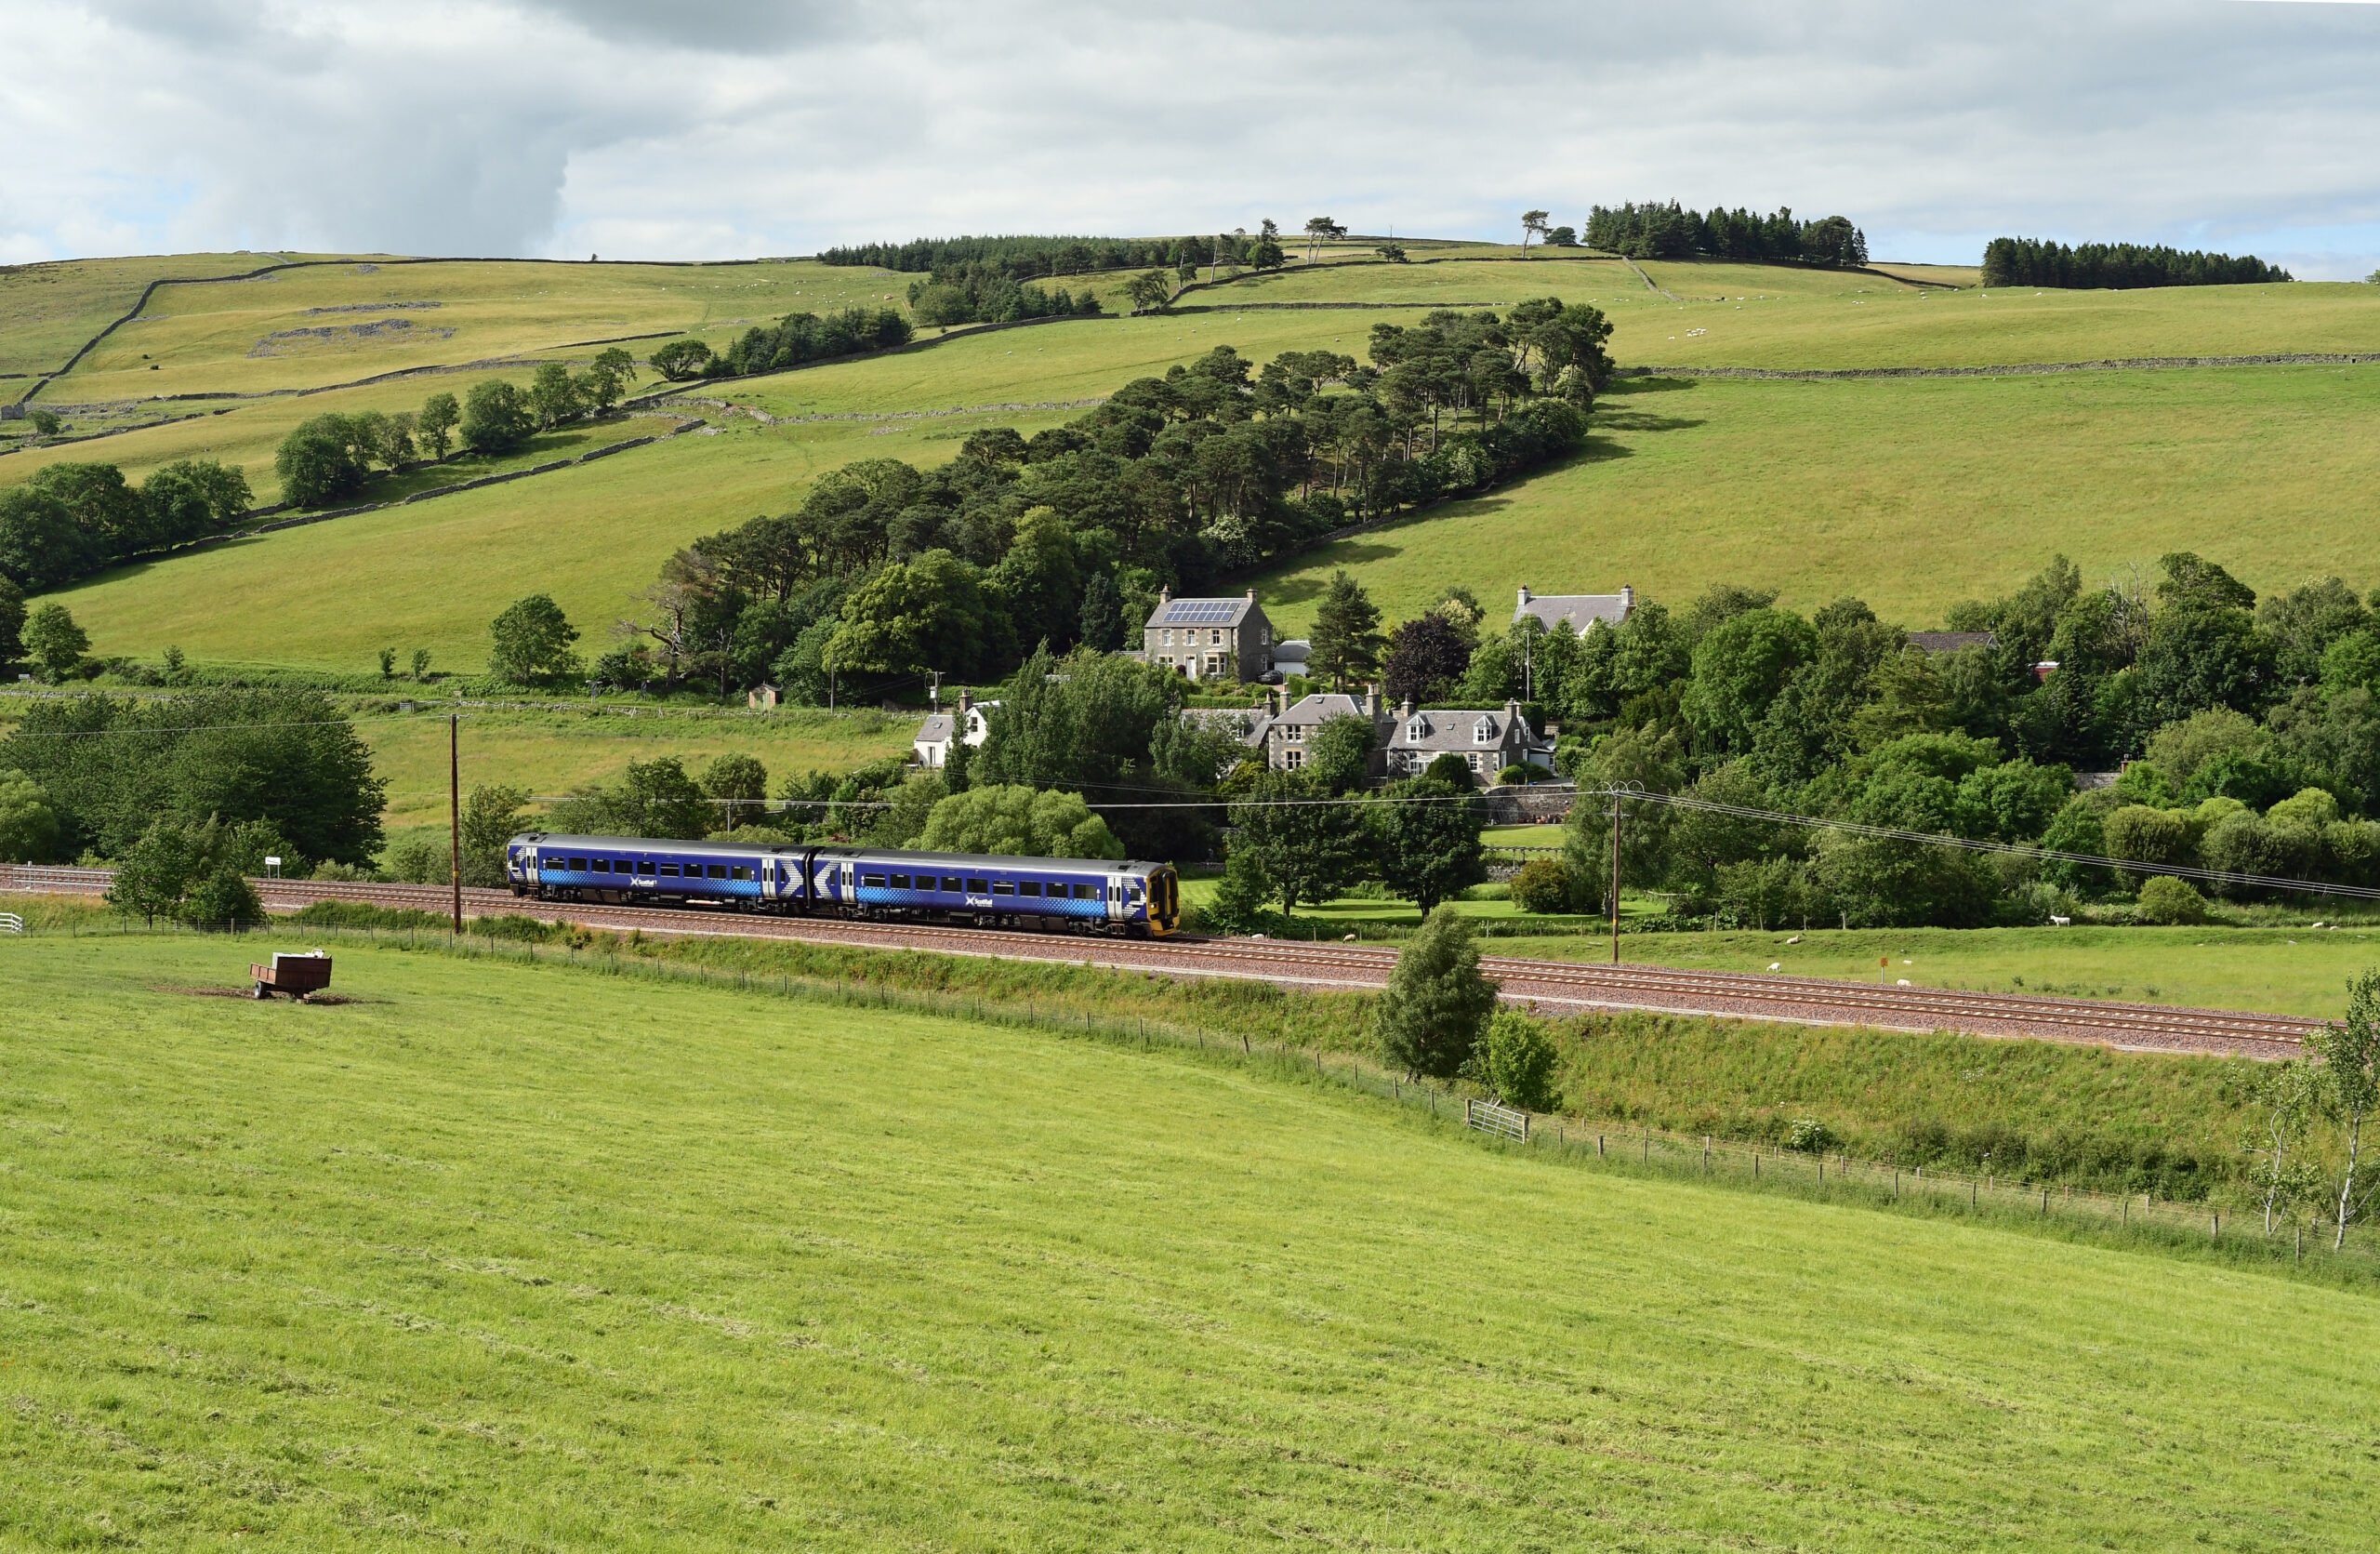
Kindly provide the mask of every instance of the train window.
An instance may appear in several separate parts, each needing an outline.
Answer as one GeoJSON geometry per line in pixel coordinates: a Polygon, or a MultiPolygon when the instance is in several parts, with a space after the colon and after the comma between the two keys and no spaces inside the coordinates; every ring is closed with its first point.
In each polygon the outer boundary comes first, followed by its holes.
{"type": "Polygon", "coordinates": [[[568,870],[575,872],[588,872],[588,860],[584,857],[573,857],[568,861],[568,870]]]}
{"type": "Polygon", "coordinates": [[[995,880],[991,885],[991,893],[995,895],[1014,895],[1017,887],[1011,882],[1004,880],[995,880]]]}
{"type": "Polygon", "coordinates": [[[636,865],[636,873],[641,876],[651,877],[654,875],[654,864],[649,860],[639,860],[636,865]]]}
{"type": "Polygon", "coordinates": [[[707,878],[717,880],[723,880],[729,877],[728,866],[716,864],[707,866],[706,872],[707,878]]]}
{"type": "MultiPolygon", "coordinates": [[[[981,895],[987,893],[989,887],[985,880],[970,878],[966,882],[965,887],[968,892],[981,895]]],[[[946,884],[946,889],[952,887],[946,884]]]]}
{"type": "Polygon", "coordinates": [[[1098,886],[1089,883],[1076,883],[1073,887],[1073,898],[1078,900],[1094,900],[1099,898],[1100,894],[1098,886]]]}
{"type": "Polygon", "coordinates": [[[679,866],[673,862],[664,862],[659,865],[659,872],[661,876],[669,877],[677,877],[679,873],[679,866]]]}
{"type": "Polygon", "coordinates": [[[864,887],[878,888],[883,888],[887,883],[884,875],[862,875],[861,883],[864,887]]]}
{"type": "Polygon", "coordinates": [[[731,877],[735,880],[742,881],[750,881],[754,879],[754,874],[751,868],[745,866],[734,866],[732,870],[731,877]]]}
{"type": "Polygon", "coordinates": [[[904,874],[895,874],[889,877],[890,889],[907,891],[910,887],[910,876],[904,874]]]}
{"type": "Polygon", "coordinates": [[[1023,897],[1039,897],[1042,893],[1041,883],[1038,881],[1023,881],[1018,883],[1018,891],[1023,897]]]}
{"type": "Polygon", "coordinates": [[[962,880],[957,877],[942,877],[940,881],[940,888],[943,893],[963,894],[962,880]]]}
{"type": "Polygon", "coordinates": [[[609,859],[597,858],[593,860],[591,871],[605,873],[609,872],[609,859]]]}
{"type": "Polygon", "coordinates": [[[1135,881],[1129,885],[1130,900],[1137,904],[1144,900],[1144,888],[1141,882],[1135,881]]]}

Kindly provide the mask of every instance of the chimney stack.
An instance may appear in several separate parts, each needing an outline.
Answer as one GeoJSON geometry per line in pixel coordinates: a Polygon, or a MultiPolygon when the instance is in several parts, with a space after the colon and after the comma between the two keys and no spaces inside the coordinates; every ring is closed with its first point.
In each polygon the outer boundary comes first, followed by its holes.
{"type": "Polygon", "coordinates": [[[1531,602],[1532,596],[1530,589],[1525,585],[1521,585],[1518,590],[1518,607],[1524,611],[1531,602]]]}
{"type": "Polygon", "coordinates": [[[1415,711],[1415,703],[1412,697],[1408,696],[1401,703],[1399,713],[1400,719],[1408,721],[1411,720],[1415,711]]]}
{"type": "Polygon", "coordinates": [[[1252,605],[1257,602],[1257,591],[1251,586],[1246,592],[1246,601],[1252,605]]]}
{"type": "Polygon", "coordinates": [[[1381,711],[1381,696],[1377,684],[1367,683],[1364,706],[1367,715],[1377,719],[1381,711]]]}
{"type": "Polygon", "coordinates": [[[1160,607],[1170,602],[1170,585],[1161,585],[1160,592],[1158,598],[1158,604],[1160,607]]]}
{"type": "Polygon", "coordinates": [[[1621,616],[1623,619],[1633,613],[1635,602],[1635,597],[1633,586],[1624,584],[1620,591],[1621,616]]]}

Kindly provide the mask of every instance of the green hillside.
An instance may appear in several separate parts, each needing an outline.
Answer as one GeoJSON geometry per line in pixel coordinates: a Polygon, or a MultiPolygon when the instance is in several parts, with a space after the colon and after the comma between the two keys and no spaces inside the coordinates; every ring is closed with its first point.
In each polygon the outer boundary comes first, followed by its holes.
{"type": "Polygon", "coordinates": [[[0,1343],[12,1406],[0,1412],[0,1540],[17,1546],[826,1547],[1237,1548],[1267,1541],[1455,1549],[2350,1547],[2380,1513],[2356,1455],[2376,1429],[2375,1308],[2364,1294],[2007,1230],[1585,1170],[1475,1147],[1412,1112],[1225,1068],[992,1026],[781,1003],[771,996],[339,945],[336,1007],[191,997],[241,980],[254,945],[139,936],[0,941],[20,1012],[0,1024],[9,1262],[0,1281],[0,1343]]]}
{"type": "MultiPolygon", "coordinates": [[[[1192,292],[1172,317],[1078,320],[926,341],[904,352],[687,390],[687,410],[730,429],[535,480],[127,568],[67,591],[100,652],[154,656],[171,643],[206,659],[357,670],[382,645],[428,646],[449,668],[478,662],[491,615],[524,591],[551,591],[575,620],[602,629],[677,545],[757,513],[794,508],[818,472],[866,456],[939,462],[975,427],[1051,427],[1122,385],[1229,342],[1254,359],[1317,346],[1361,357],[1371,327],[1443,300],[1505,302],[1553,291],[1607,309],[1619,361],[1824,368],[2380,349],[2380,287],[2311,285],[2011,296],[1897,284],[1884,275],[1719,264],[1646,264],[1674,302],[1618,262],[1466,246],[1436,263],[1335,262],[1192,292]],[[1388,303],[1349,310],[1252,307],[1284,299],[1388,303]]],[[[1838,383],[1622,379],[1595,412],[1590,454],[1567,465],[1316,552],[1258,578],[1282,624],[1299,628],[1331,567],[1354,564],[1394,617],[1457,581],[1493,600],[1524,582],[1543,591],[1620,586],[1679,599],[1718,577],[1773,584],[1799,605],[1854,591],[1911,625],[1932,624],[1953,600],[2004,590],[2061,549],[2098,574],[2183,546],[2205,550],[2260,590],[2334,571],[2359,580],[2372,516],[2374,366],[2235,368],[1838,383]]],[[[541,356],[588,357],[574,342],[679,327],[721,343],[748,319],[905,297],[907,277],[795,261],[694,267],[354,261],[286,272],[271,281],[165,288],[152,313],[43,395],[60,405],[163,392],[260,392],[500,357],[510,365],[297,397],[138,404],[196,416],[173,425],[0,458],[0,483],[60,459],[110,458],[136,475],[183,456],[239,462],[262,500],[275,494],[270,455],[289,426],[324,409],[401,409],[487,375],[523,379],[541,356]],[[370,303],[439,301],[396,312],[417,327],[250,354],[282,331],[381,318],[370,303]]],[[[655,429],[638,420],[573,430],[510,460],[520,465],[655,429]]],[[[438,471],[379,487],[396,493],[452,477],[438,471]]]]}

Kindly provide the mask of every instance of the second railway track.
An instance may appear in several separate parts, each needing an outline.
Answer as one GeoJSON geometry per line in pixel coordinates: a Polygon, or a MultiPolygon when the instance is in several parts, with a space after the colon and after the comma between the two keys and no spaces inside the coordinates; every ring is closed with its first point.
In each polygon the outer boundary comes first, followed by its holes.
{"type": "MultiPolygon", "coordinates": [[[[1618,965],[1484,956],[1481,968],[1502,983],[1506,999],[1558,1007],[1621,1009],[2053,1040],[2149,1050],[2276,1057],[2295,1056],[2320,1020],[2266,1014],[1623,964],[1618,965]]],[[[463,896],[469,917],[521,912],[592,928],[662,936],[737,936],[1059,962],[1152,974],[1238,976],[1293,986],[1369,988],[1385,983],[1396,951],[1377,946],[1252,939],[1136,940],[1055,933],[758,915],[720,910],[523,901],[506,891],[469,889],[463,896]]],[[[255,882],[268,908],[290,911],[318,901],[339,900],[444,912],[453,900],[445,887],[272,879],[255,882]]],[[[110,883],[107,870],[0,868],[0,890],[97,896],[110,883]]]]}

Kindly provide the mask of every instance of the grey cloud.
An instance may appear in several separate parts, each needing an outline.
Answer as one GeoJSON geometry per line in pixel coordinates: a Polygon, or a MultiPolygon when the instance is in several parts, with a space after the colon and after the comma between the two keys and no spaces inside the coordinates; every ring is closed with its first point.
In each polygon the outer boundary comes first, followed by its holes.
{"type": "MultiPolygon", "coordinates": [[[[1589,203],[1654,197],[1844,213],[1909,249],[1971,259],[1978,232],[2216,242],[2242,233],[2360,255],[2380,203],[2367,148],[2380,139],[2380,7],[2122,0],[2089,7],[2021,2],[1981,14],[1857,0],[1791,7],[1712,0],[1630,8],[1514,1],[1455,7],[1408,0],[1223,0],[1165,14],[1121,3],[666,6],[606,0],[437,5],[416,15],[112,0],[73,14],[130,48],[60,43],[62,67],[30,84],[31,104],[0,101],[0,132],[40,124],[45,91],[63,101],[105,78],[122,94],[127,151],[84,150],[87,188],[127,165],[150,169],[151,221],[187,241],[310,242],[408,249],[718,255],[806,251],[833,241],[969,229],[1182,232],[1329,212],[1362,228],[1501,234],[1524,204],[1580,220],[1589,203]]],[[[0,168],[0,241],[14,253],[96,225],[52,166],[42,178],[0,168]]]]}

